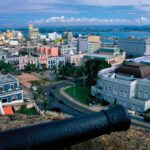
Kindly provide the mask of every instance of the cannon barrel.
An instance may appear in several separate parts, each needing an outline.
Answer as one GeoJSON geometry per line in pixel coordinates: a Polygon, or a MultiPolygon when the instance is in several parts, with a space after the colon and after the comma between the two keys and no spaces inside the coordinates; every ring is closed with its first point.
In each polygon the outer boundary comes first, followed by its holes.
{"type": "Polygon", "coordinates": [[[2,132],[0,132],[0,150],[15,149],[44,149],[44,147],[48,147],[53,150],[59,149],[73,145],[105,134],[109,134],[114,131],[122,131],[127,130],[130,126],[130,122],[131,124],[130,118],[126,110],[120,105],[116,105],[108,109],[104,110],[103,110],[97,113],[93,113],[89,115],[85,116],[58,121],[48,122],[30,126],[10,130],[2,132]]]}

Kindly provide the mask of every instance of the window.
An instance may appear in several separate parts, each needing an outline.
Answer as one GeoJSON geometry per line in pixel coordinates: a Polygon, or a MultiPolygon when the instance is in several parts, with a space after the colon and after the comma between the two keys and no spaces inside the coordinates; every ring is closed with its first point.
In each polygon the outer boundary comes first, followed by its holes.
{"type": "Polygon", "coordinates": [[[117,89],[113,89],[113,94],[117,95],[118,94],[118,90],[117,89]]]}
{"type": "Polygon", "coordinates": [[[7,103],[8,101],[7,97],[6,99],[5,97],[3,100],[2,98],[2,103],[7,103]]]}
{"type": "Polygon", "coordinates": [[[147,99],[149,98],[149,93],[147,92],[144,93],[144,98],[147,99]]]}
{"type": "Polygon", "coordinates": [[[138,97],[141,98],[142,96],[142,91],[139,91],[138,93],[138,97]]]}
{"type": "Polygon", "coordinates": [[[105,91],[107,91],[107,86],[105,86],[105,91]]]}
{"type": "Polygon", "coordinates": [[[127,91],[124,91],[124,97],[127,97],[128,94],[127,91]]]}
{"type": "Polygon", "coordinates": [[[2,56],[2,60],[6,59],[4,58],[6,57],[2,56]]]}
{"type": "Polygon", "coordinates": [[[14,85],[12,83],[9,87],[10,90],[13,90],[14,89],[14,85]]]}
{"type": "Polygon", "coordinates": [[[113,91],[112,90],[110,86],[109,88],[109,92],[113,91]]]}
{"type": "Polygon", "coordinates": [[[3,91],[3,87],[1,85],[0,90],[1,93],[3,91]]]}
{"type": "Polygon", "coordinates": [[[17,100],[17,96],[15,95],[11,97],[13,98],[10,100],[15,101],[17,100]]]}
{"type": "Polygon", "coordinates": [[[120,90],[119,95],[122,96],[123,96],[123,90],[120,90]]]}

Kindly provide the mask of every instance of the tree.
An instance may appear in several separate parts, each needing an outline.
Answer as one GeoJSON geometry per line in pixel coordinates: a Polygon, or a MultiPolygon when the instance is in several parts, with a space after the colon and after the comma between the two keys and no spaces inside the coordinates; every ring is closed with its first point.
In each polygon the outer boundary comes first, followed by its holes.
{"type": "Polygon", "coordinates": [[[28,63],[26,67],[26,71],[35,71],[36,70],[36,66],[37,65],[33,64],[28,63]]]}
{"type": "Polygon", "coordinates": [[[37,89],[38,94],[41,95],[43,91],[43,87],[41,86],[40,85],[37,89]]]}
{"type": "Polygon", "coordinates": [[[37,100],[39,96],[39,93],[37,92],[32,92],[33,98],[35,100],[37,100]]]}
{"type": "Polygon", "coordinates": [[[103,69],[110,67],[112,66],[105,61],[96,59],[89,59],[91,60],[87,60],[85,63],[85,73],[87,76],[88,85],[91,86],[91,85],[95,85],[97,79],[97,75],[100,70],[103,69]]]}
{"type": "Polygon", "coordinates": [[[48,108],[49,103],[48,99],[45,99],[43,103],[44,110],[46,111],[48,108]]]}
{"type": "Polygon", "coordinates": [[[76,67],[75,71],[75,75],[76,79],[80,77],[84,78],[83,79],[83,84],[85,87],[86,74],[85,73],[86,69],[84,65],[78,67],[76,67]]]}
{"type": "Polygon", "coordinates": [[[41,64],[42,69],[46,70],[46,64],[41,64]]]}
{"type": "Polygon", "coordinates": [[[20,75],[21,73],[22,72],[17,70],[9,63],[7,63],[3,61],[0,61],[0,71],[2,71],[2,72],[7,74],[8,73],[13,73],[17,75],[20,75]]]}
{"type": "Polygon", "coordinates": [[[73,76],[75,69],[74,65],[73,65],[69,63],[68,63],[65,65],[60,66],[59,71],[59,75],[60,73],[63,77],[64,78],[66,76],[73,76]]]}

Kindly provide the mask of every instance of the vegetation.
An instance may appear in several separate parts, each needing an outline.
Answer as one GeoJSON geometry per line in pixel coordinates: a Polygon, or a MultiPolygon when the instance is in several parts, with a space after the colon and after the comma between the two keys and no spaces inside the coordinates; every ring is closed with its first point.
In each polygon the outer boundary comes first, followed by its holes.
{"type": "Polygon", "coordinates": [[[56,44],[63,42],[63,39],[59,38],[52,41],[55,45],[56,44]]]}
{"type": "Polygon", "coordinates": [[[35,109],[33,108],[31,108],[27,109],[26,106],[23,105],[19,111],[16,112],[20,114],[33,115],[37,115],[37,113],[35,109]]]}
{"type": "Polygon", "coordinates": [[[150,108],[148,109],[143,113],[146,114],[150,113],[150,108]]]}
{"type": "Polygon", "coordinates": [[[48,99],[45,99],[43,103],[44,110],[46,111],[48,108],[49,103],[48,99]]]}
{"type": "Polygon", "coordinates": [[[150,122],[150,113],[144,115],[144,120],[148,122],[150,122]]]}
{"type": "Polygon", "coordinates": [[[87,105],[89,104],[91,100],[90,95],[90,88],[85,86],[73,86],[71,87],[70,87],[66,89],[65,88],[65,92],[71,96],[72,97],[84,104],[88,104],[87,105]]]}
{"type": "Polygon", "coordinates": [[[44,80],[33,80],[29,82],[34,86],[42,86],[40,85],[45,84],[45,81],[44,80]]]}
{"type": "Polygon", "coordinates": [[[5,61],[0,61],[0,71],[2,71],[2,72],[7,74],[8,73],[12,73],[16,75],[20,75],[21,73],[21,71],[16,70],[11,64],[7,63],[3,62],[5,61]]]}
{"type": "Polygon", "coordinates": [[[33,93],[32,91],[33,99],[36,100],[37,100],[40,95],[39,93],[34,91],[33,93]]]}
{"type": "Polygon", "coordinates": [[[85,63],[85,65],[79,67],[75,67],[75,66],[71,64],[66,64],[64,67],[64,65],[60,67],[59,72],[63,77],[67,76],[71,76],[76,78],[81,77],[83,77],[84,81],[84,86],[85,84],[85,80],[87,77],[88,84],[89,86],[94,85],[95,85],[97,79],[97,75],[100,70],[103,69],[110,67],[112,66],[106,62],[106,61],[94,59],[90,59],[92,60],[87,60],[85,63]]]}
{"type": "Polygon", "coordinates": [[[144,112],[144,120],[148,122],[150,122],[150,108],[148,109],[144,112]]]}
{"type": "Polygon", "coordinates": [[[25,70],[28,71],[35,71],[36,70],[36,66],[37,65],[33,64],[28,63],[25,70]]]}
{"type": "Polygon", "coordinates": [[[102,69],[104,69],[112,66],[106,62],[106,61],[94,59],[92,59],[85,62],[85,74],[87,75],[87,79],[88,83],[89,86],[94,85],[96,84],[97,76],[98,72],[102,69]]]}
{"type": "Polygon", "coordinates": [[[66,76],[73,76],[74,74],[75,69],[74,65],[67,63],[66,65],[62,65],[59,69],[59,75],[60,73],[63,77],[64,78],[66,76]]]}

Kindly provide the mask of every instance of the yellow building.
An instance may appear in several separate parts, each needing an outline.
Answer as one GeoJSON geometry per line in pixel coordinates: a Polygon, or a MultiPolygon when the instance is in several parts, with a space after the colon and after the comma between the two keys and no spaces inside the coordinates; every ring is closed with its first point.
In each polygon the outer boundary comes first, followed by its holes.
{"type": "Polygon", "coordinates": [[[8,30],[7,32],[6,30],[6,35],[5,36],[7,39],[12,38],[13,38],[13,32],[8,30]]]}
{"type": "Polygon", "coordinates": [[[95,43],[100,43],[100,36],[90,35],[88,37],[88,42],[95,43]]]}

